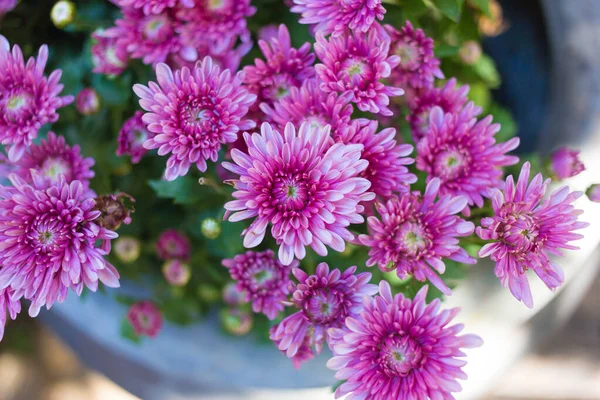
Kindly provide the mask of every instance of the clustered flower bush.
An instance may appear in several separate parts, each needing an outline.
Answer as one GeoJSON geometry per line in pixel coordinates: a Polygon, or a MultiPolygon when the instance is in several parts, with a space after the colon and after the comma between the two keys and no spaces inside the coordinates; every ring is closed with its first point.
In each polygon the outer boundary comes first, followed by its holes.
{"type": "MultiPolygon", "coordinates": [[[[350,399],[452,398],[463,378],[464,349],[482,345],[482,340],[452,323],[458,309],[443,309],[441,302],[481,258],[492,258],[500,283],[528,307],[534,306],[526,272],[532,269],[551,290],[562,285],[562,268],[548,257],[574,247],[586,225],[573,202],[583,194],[564,187],[545,195],[550,179],[567,179],[585,169],[574,149],[559,148],[544,165],[537,156],[513,154],[520,144],[509,112],[491,100],[490,91],[500,83],[492,60],[480,51],[480,34],[497,34],[504,26],[497,3],[484,0],[449,1],[313,0],[98,0],[40,5],[35,1],[0,1],[0,72],[0,140],[7,155],[2,155],[0,197],[0,339],[8,316],[15,320],[25,299],[32,317],[74,293],[118,286],[123,279],[151,288],[152,297],[138,298],[108,292],[130,308],[123,318],[123,336],[135,341],[159,335],[165,319],[177,324],[192,324],[217,309],[225,332],[241,336],[252,329],[271,341],[297,367],[327,347],[334,353],[328,364],[342,383],[335,392],[350,399]]],[[[587,193],[596,202],[600,192],[595,185],[587,193]]]]}

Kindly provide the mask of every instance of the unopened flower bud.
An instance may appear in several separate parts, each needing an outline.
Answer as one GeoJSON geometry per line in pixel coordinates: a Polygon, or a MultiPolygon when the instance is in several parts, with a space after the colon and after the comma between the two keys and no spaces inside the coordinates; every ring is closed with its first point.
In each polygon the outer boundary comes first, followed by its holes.
{"type": "Polygon", "coordinates": [[[600,184],[593,184],[587,189],[586,193],[588,197],[591,201],[600,203],[600,184]]]}
{"type": "Polygon", "coordinates": [[[191,271],[189,265],[181,260],[174,259],[165,262],[162,267],[162,271],[166,281],[171,285],[181,287],[179,286],[184,286],[189,282],[191,275],[191,271]]]}
{"type": "Polygon", "coordinates": [[[114,251],[117,256],[122,262],[129,263],[136,261],[139,258],[141,250],[141,246],[140,242],[136,238],[127,236],[122,236],[115,241],[114,247],[114,251]]]}
{"type": "Polygon", "coordinates": [[[476,63],[481,58],[482,52],[481,46],[478,42],[471,40],[464,42],[459,51],[459,56],[462,62],[468,65],[472,65],[476,63]]]}
{"type": "Polygon", "coordinates": [[[53,23],[57,28],[62,29],[71,23],[75,18],[76,13],[76,9],[75,5],[72,1],[66,0],[60,0],[52,7],[50,15],[51,19],[53,23]]]}
{"type": "Polygon", "coordinates": [[[206,238],[211,239],[216,239],[220,235],[221,231],[220,223],[216,220],[212,218],[208,218],[202,221],[201,229],[202,233],[206,238]]]}
{"type": "Polygon", "coordinates": [[[219,300],[221,296],[221,292],[215,287],[211,285],[207,284],[201,284],[198,288],[198,294],[202,300],[208,303],[213,303],[219,300]]]}
{"type": "Polygon", "coordinates": [[[253,319],[251,313],[235,309],[227,309],[221,311],[220,316],[221,323],[223,327],[227,332],[232,334],[238,336],[246,335],[251,329],[253,324],[253,319]]]}
{"type": "Polygon", "coordinates": [[[100,110],[100,99],[98,93],[92,88],[85,88],[79,92],[77,96],[75,101],[77,110],[83,115],[92,115],[98,113],[100,110]]]}

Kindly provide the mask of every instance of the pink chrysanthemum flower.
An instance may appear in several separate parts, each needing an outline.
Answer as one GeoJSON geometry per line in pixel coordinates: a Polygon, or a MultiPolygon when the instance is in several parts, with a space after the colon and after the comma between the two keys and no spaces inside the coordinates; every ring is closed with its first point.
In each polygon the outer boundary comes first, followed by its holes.
{"type": "Polygon", "coordinates": [[[174,259],[166,261],[163,265],[162,270],[164,278],[169,284],[173,286],[180,287],[185,286],[189,281],[191,277],[191,269],[189,265],[185,262],[179,259],[174,259]]]}
{"type": "MultiPolygon", "coordinates": [[[[484,198],[489,196],[489,189],[498,187],[502,184],[503,167],[512,165],[518,162],[518,157],[505,154],[519,146],[519,138],[515,137],[504,143],[496,143],[495,135],[500,129],[500,124],[492,124],[492,115],[479,121],[475,118],[482,111],[472,103],[468,103],[458,114],[445,113],[437,106],[431,110],[429,129],[426,134],[417,145],[416,167],[428,174],[427,181],[437,178],[441,180],[440,195],[449,194],[456,196],[466,196],[468,200],[468,206],[483,207],[484,198]]],[[[465,207],[464,213],[469,214],[469,207],[465,207]]]]}
{"type": "Polygon", "coordinates": [[[408,87],[416,89],[424,87],[432,87],[436,77],[443,80],[444,76],[440,68],[440,62],[434,55],[434,43],[432,39],[427,37],[421,29],[415,29],[409,20],[399,31],[390,25],[383,26],[391,38],[390,53],[400,57],[400,62],[392,71],[390,78],[394,85],[407,89],[408,87]]]}
{"type": "Polygon", "coordinates": [[[372,400],[453,399],[452,392],[461,392],[461,387],[457,380],[468,378],[462,369],[465,364],[463,349],[479,347],[484,343],[479,336],[468,334],[458,335],[465,327],[461,324],[449,325],[459,312],[458,308],[440,311],[441,302],[438,298],[426,304],[427,286],[423,287],[412,300],[400,294],[393,296],[389,284],[382,280],[379,285],[380,296],[364,298],[364,309],[359,316],[346,318],[345,328],[330,330],[333,344],[331,348],[334,356],[328,361],[327,366],[336,371],[336,378],[344,381],[335,391],[335,398],[343,397],[348,400],[372,400]]]}
{"type": "Polygon", "coordinates": [[[19,300],[15,300],[11,297],[14,295],[14,290],[9,287],[0,290],[0,341],[2,341],[4,334],[7,317],[7,313],[13,321],[16,319],[17,315],[21,310],[21,304],[19,300]]]}
{"type": "Polygon", "coordinates": [[[104,33],[109,37],[116,37],[116,46],[125,49],[128,53],[130,58],[141,59],[143,63],[155,65],[166,61],[170,55],[178,55],[189,61],[194,61],[199,57],[196,49],[183,41],[179,32],[183,22],[177,18],[173,9],[165,9],[162,13],[146,15],[140,10],[132,8],[123,8],[123,18],[115,21],[116,27],[108,28],[104,33]]]}
{"type": "Polygon", "coordinates": [[[141,159],[148,151],[143,145],[143,143],[155,134],[149,132],[142,120],[143,112],[137,110],[132,117],[126,120],[119,132],[118,139],[118,146],[116,154],[120,156],[125,155],[131,156],[131,162],[135,164],[139,163],[141,159]]]}
{"type": "Polygon", "coordinates": [[[403,280],[410,275],[420,281],[428,280],[443,293],[450,295],[451,291],[434,271],[440,274],[445,272],[444,258],[473,265],[476,260],[460,247],[458,238],[471,235],[475,228],[473,223],[456,216],[466,205],[468,199],[464,196],[442,195],[436,203],[435,199],[440,187],[440,181],[436,178],[429,182],[423,196],[417,191],[397,197],[393,197],[384,204],[377,203],[376,208],[380,215],[380,219],[374,216],[368,218],[369,235],[359,235],[360,242],[370,248],[367,266],[377,265],[383,271],[390,271],[395,269],[398,276],[403,280]]]}
{"type": "Polygon", "coordinates": [[[411,184],[417,181],[417,177],[408,171],[406,166],[413,163],[415,159],[408,157],[413,152],[413,146],[406,144],[398,144],[394,139],[396,135],[396,130],[392,128],[387,128],[376,134],[378,122],[365,119],[358,119],[353,122],[350,128],[334,139],[346,144],[362,144],[363,148],[361,158],[369,162],[368,168],[360,174],[371,182],[371,191],[384,198],[390,197],[393,193],[408,192],[411,184]]]}
{"type": "Polygon", "coordinates": [[[410,124],[413,138],[416,144],[426,134],[429,128],[429,116],[432,109],[436,106],[440,107],[444,113],[449,113],[458,114],[468,100],[467,95],[470,87],[466,85],[456,88],[456,79],[452,78],[441,88],[425,88],[409,103],[410,112],[406,119],[410,124]]]}
{"type": "Polygon", "coordinates": [[[345,145],[340,143],[330,146],[329,128],[319,129],[304,122],[297,131],[291,123],[287,124],[283,134],[273,130],[267,122],[261,126],[261,133],[244,134],[248,149],[248,155],[234,148],[231,153],[234,163],[224,162],[223,167],[241,177],[232,181],[236,190],[232,196],[237,199],[224,204],[226,209],[235,212],[228,217],[233,222],[251,218],[255,219],[244,232],[244,247],[251,248],[261,243],[265,235],[268,225],[272,225],[271,234],[279,246],[279,259],[285,265],[290,265],[294,257],[304,259],[306,246],[311,246],[321,257],[327,254],[326,245],[339,252],[345,251],[345,242],[355,239],[347,228],[351,223],[362,223],[364,207],[359,202],[372,200],[375,195],[368,191],[371,182],[358,176],[367,168],[368,162],[360,159],[362,145],[345,145]]]}
{"type": "Polygon", "coordinates": [[[255,64],[244,67],[246,75],[244,80],[250,91],[258,96],[258,102],[265,102],[270,105],[274,102],[283,98],[289,94],[292,87],[299,87],[304,81],[313,77],[315,73],[313,65],[316,56],[311,52],[311,43],[305,43],[298,49],[293,48],[287,27],[283,24],[279,26],[278,35],[267,42],[261,40],[258,44],[266,60],[255,59],[255,64]]]}
{"type": "Polygon", "coordinates": [[[16,161],[21,157],[25,150],[37,136],[39,130],[44,124],[56,122],[59,118],[56,110],[69,104],[74,100],[72,96],[58,96],[64,86],[59,83],[61,75],[61,70],[53,71],[47,79],[44,75],[44,70],[48,57],[48,47],[44,44],[39,50],[37,59],[32,57],[25,63],[20,47],[15,44],[11,52],[9,43],[4,36],[0,36],[0,143],[6,146],[11,145],[8,154],[10,161],[16,161]]]}
{"type": "Polygon", "coordinates": [[[377,286],[368,283],[371,278],[371,273],[362,273],[355,275],[356,269],[355,265],[348,268],[342,273],[338,268],[331,271],[326,263],[320,263],[317,267],[316,274],[310,276],[298,268],[293,268],[293,274],[299,281],[297,285],[290,284],[292,292],[292,301],[299,311],[287,317],[278,324],[277,328],[270,336],[278,345],[279,350],[286,352],[286,356],[290,358],[294,357],[305,342],[305,336],[309,337],[311,347],[314,346],[318,355],[321,351],[324,342],[328,340],[328,329],[342,327],[346,318],[350,316],[356,316],[362,311],[363,297],[374,295],[377,291],[377,286]]]}
{"type": "Polygon", "coordinates": [[[10,176],[12,187],[0,186],[0,240],[3,244],[0,254],[0,290],[10,287],[15,291],[14,299],[24,298],[32,301],[28,312],[32,317],[38,314],[43,305],[49,309],[56,301],[63,302],[70,288],[80,295],[84,286],[95,292],[99,281],[110,287],[119,287],[119,275],[115,268],[104,259],[110,248],[110,240],[117,237],[116,233],[100,226],[96,222],[101,213],[94,210],[95,200],[87,195],[83,184],[79,181],[67,183],[63,180],[50,187],[34,170],[32,186],[14,174],[10,176]],[[102,242],[101,247],[95,247],[98,241],[102,242]]]}
{"type": "Polygon", "coordinates": [[[116,41],[121,35],[121,29],[114,27],[108,30],[101,29],[94,32],[92,36],[94,43],[91,50],[92,54],[92,61],[94,65],[93,72],[108,75],[119,75],[126,69],[128,61],[128,56],[127,51],[124,46],[119,46],[116,41]]]}
{"type": "Polygon", "coordinates": [[[161,233],[156,243],[156,252],[158,257],[163,260],[177,259],[184,260],[189,260],[191,253],[191,245],[188,237],[184,234],[174,229],[168,229],[161,233]]]}
{"type": "Polygon", "coordinates": [[[584,237],[572,231],[587,227],[587,223],[578,221],[578,216],[584,211],[576,209],[572,203],[584,193],[580,192],[569,192],[567,185],[555,191],[544,201],[543,197],[550,179],[544,181],[542,175],[538,173],[529,184],[530,164],[524,163],[515,188],[513,176],[507,177],[503,193],[498,189],[492,190],[492,205],[495,213],[493,217],[483,218],[476,232],[481,239],[495,241],[485,245],[479,252],[480,257],[489,257],[496,262],[495,273],[504,287],[508,287],[513,295],[530,309],[534,304],[526,273],[527,269],[532,269],[549,289],[555,289],[564,282],[564,274],[560,266],[550,260],[548,255],[562,255],[562,249],[576,250],[579,248],[567,243],[584,237]]]}
{"type": "Polygon", "coordinates": [[[380,80],[389,77],[392,69],[400,62],[400,58],[394,55],[388,56],[390,41],[382,38],[377,30],[371,30],[368,34],[346,32],[341,37],[331,37],[328,41],[323,35],[318,35],[314,50],[322,63],[315,66],[316,71],[321,83],[320,87],[324,92],[352,93],[352,100],[361,111],[365,111],[386,116],[392,115],[392,111],[388,108],[389,102],[389,97],[403,95],[403,89],[384,85],[380,80]]]}
{"type": "Polygon", "coordinates": [[[86,191],[89,187],[89,182],[95,175],[92,169],[95,163],[93,158],[83,158],[80,153],[80,148],[78,144],[71,147],[67,145],[63,136],[57,136],[54,132],[50,131],[46,140],[41,140],[39,144],[33,144],[16,165],[15,173],[27,182],[32,182],[33,178],[31,174],[32,169],[36,171],[39,177],[45,181],[47,186],[53,186],[58,184],[63,178],[68,184],[76,180],[81,182],[86,191]]]}
{"type": "Polygon", "coordinates": [[[83,115],[91,115],[95,114],[99,112],[101,107],[101,103],[100,98],[98,94],[95,89],[91,88],[85,88],[76,95],[75,103],[77,111],[83,115]]]}
{"type": "Polygon", "coordinates": [[[186,67],[174,72],[165,64],[159,64],[156,68],[158,84],[151,82],[148,87],[138,84],[134,85],[134,91],[140,98],[140,106],[147,111],[142,120],[148,125],[148,130],[156,134],[143,144],[146,149],[158,149],[158,155],[172,154],[168,159],[165,174],[166,180],[172,180],[185,175],[193,163],[202,172],[206,171],[208,160],[217,161],[222,144],[235,142],[238,137],[238,132],[248,130],[255,126],[254,121],[243,119],[256,97],[241,86],[245,74],[241,71],[233,76],[229,70],[222,71],[218,66],[214,65],[210,57],[206,57],[191,71],[186,67]]]}
{"type": "Polygon", "coordinates": [[[195,0],[195,5],[190,9],[182,9],[178,14],[179,18],[187,21],[188,29],[194,33],[194,36],[210,38],[212,41],[228,35],[247,37],[249,36],[246,19],[256,13],[256,7],[251,6],[251,0],[195,0]]]}
{"type": "Polygon", "coordinates": [[[558,180],[566,179],[577,175],[585,170],[583,163],[579,160],[579,151],[567,148],[568,147],[561,147],[553,152],[550,157],[550,166],[549,164],[550,171],[553,177],[558,180]]]}
{"type": "Polygon", "coordinates": [[[335,37],[339,36],[349,29],[353,31],[365,33],[369,31],[371,27],[377,20],[382,21],[386,11],[382,4],[382,0],[293,0],[294,6],[291,7],[291,11],[302,15],[299,22],[303,24],[316,24],[315,31],[327,35],[331,34],[335,37]]]}
{"type": "Polygon", "coordinates": [[[272,250],[268,250],[261,252],[254,252],[250,251],[236,256],[232,259],[226,259],[222,261],[222,265],[228,268],[232,279],[237,280],[237,290],[244,293],[246,302],[252,302],[252,310],[257,313],[262,312],[271,320],[275,319],[280,311],[284,309],[283,303],[289,294],[288,285],[290,281],[290,271],[299,265],[298,261],[294,261],[290,266],[284,266],[276,259],[272,250]]]}
{"type": "Polygon", "coordinates": [[[331,135],[335,137],[349,128],[353,108],[351,104],[352,94],[348,93],[339,96],[335,93],[327,93],[321,90],[316,79],[306,79],[300,88],[291,87],[289,95],[274,103],[272,107],[264,103],[259,106],[268,119],[272,121],[278,130],[283,130],[287,123],[292,122],[296,127],[306,122],[314,126],[323,128],[326,124],[331,126],[331,135]]]}
{"type": "Polygon", "coordinates": [[[135,333],[139,336],[145,336],[153,338],[157,336],[162,329],[163,321],[162,313],[155,304],[150,301],[141,301],[132,305],[127,312],[127,319],[133,328],[135,333]]]}
{"type": "Polygon", "coordinates": [[[129,7],[137,9],[141,9],[146,15],[153,14],[158,14],[162,13],[166,9],[175,7],[176,5],[180,5],[186,8],[194,8],[194,0],[110,0],[114,3],[120,7],[129,7]]]}
{"type": "MultiPolygon", "coordinates": [[[[311,342],[311,337],[308,331],[302,340],[300,345],[297,350],[295,355],[289,358],[294,368],[299,369],[304,362],[308,361],[314,357],[314,353],[312,349],[311,342]]],[[[271,327],[269,332],[272,339],[279,326],[277,325],[271,327]]],[[[273,340],[274,344],[278,349],[280,348],[282,339],[278,340],[273,340]]],[[[281,353],[287,356],[287,351],[281,351],[281,353]]]]}
{"type": "Polygon", "coordinates": [[[16,7],[18,0],[0,0],[0,17],[5,14],[12,10],[16,7]]]}

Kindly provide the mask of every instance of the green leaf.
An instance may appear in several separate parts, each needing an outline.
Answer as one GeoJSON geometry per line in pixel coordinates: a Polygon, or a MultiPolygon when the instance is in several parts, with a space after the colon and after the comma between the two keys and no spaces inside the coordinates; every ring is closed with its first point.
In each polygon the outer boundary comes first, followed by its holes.
{"type": "Polygon", "coordinates": [[[193,204],[204,200],[211,196],[216,197],[214,193],[210,193],[210,189],[204,186],[202,186],[194,179],[188,176],[180,177],[173,181],[159,180],[149,180],[148,183],[156,193],[158,198],[173,199],[175,204],[193,204]]]}
{"type": "Polygon", "coordinates": [[[516,122],[513,117],[511,113],[508,109],[502,107],[497,104],[492,104],[490,111],[494,118],[494,122],[501,124],[501,129],[495,136],[496,142],[504,142],[515,136],[517,132],[518,128],[516,122]]]}
{"type": "Polygon", "coordinates": [[[491,17],[490,8],[489,4],[491,0],[471,0],[471,3],[488,16],[491,17]]]}
{"type": "Polygon", "coordinates": [[[141,337],[135,333],[133,327],[130,323],[126,318],[124,318],[121,324],[121,326],[120,333],[123,338],[128,340],[134,343],[139,344],[141,341],[141,337]]]}
{"type": "Polygon", "coordinates": [[[450,57],[454,56],[458,54],[460,49],[460,46],[456,46],[444,44],[440,44],[435,47],[435,56],[438,58],[443,58],[450,57]]]}
{"type": "Polygon", "coordinates": [[[435,0],[435,3],[438,8],[443,14],[454,22],[458,22],[460,20],[462,5],[463,7],[464,0],[435,0]]]}
{"type": "Polygon", "coordinates": [[[473,69],[476,74],[487,83],[490,87],[495,88],[499,86],[501,82],[501,79],[496,67],[495,63],[492,58],[486,55],[482,55],[478,61],[473,65],[473,69]]]}

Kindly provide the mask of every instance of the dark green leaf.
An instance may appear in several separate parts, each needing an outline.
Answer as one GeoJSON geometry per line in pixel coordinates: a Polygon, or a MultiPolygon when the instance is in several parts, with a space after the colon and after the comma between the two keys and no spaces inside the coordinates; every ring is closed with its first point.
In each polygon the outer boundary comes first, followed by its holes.
{"type": "Polygon", "coordinates": [[[125,317],[121,323],[121,327],[120,331],[121,337],[130,341],[137,344],[141,342],[141,337],[135,333],[133,327],[130,323],[125,317]]]}
{"type": "Polygon", "coordinates": [[[435,56],[439,58],[451,57],[457,55],[461,47],[457,46],[450,45],[444,44],[440,44],[442,45],[437,45],[435,48],[435,56]]]}
{"type": "Polygon", "coordinates": [[[462,6],[465,0],[435,0],[435,3],[439,10],[447,17],[453,21],[457,23],[460,19],[462,6]]]}
{"type": "Polygon", "coordinates": [[[210,193],[210,189],[205,186],[201,186],[195,179],[189,176],[180,177],[173,181],[159,180],[150,180],[148,183],[159,198],[173,199],[174,203],[179,204],[192,204],[203,201],[210,196],[215,197],[214,193],[210,193]]]}
{"type": "Polygon", "coordinates": [[[490,0],[471,0],[471,3],[481,10],[484,13],[488,16],[491,16],[490,12],[490,8],[489,3],[490,5],[490,0]]]}

